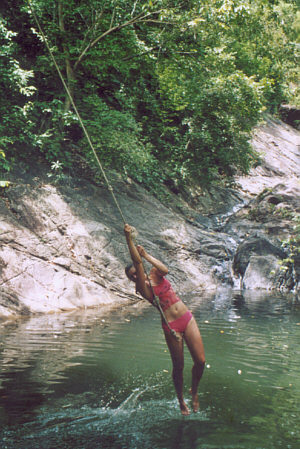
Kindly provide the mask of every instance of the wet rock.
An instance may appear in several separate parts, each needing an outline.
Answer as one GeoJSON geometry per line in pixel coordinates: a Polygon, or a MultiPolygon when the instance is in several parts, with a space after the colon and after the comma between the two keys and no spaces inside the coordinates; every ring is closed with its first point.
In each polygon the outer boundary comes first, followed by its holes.
{"type": "Polygon", "coordinates": [[[232,274],[230,269],[230,265],[225,263],[223,263],[218,265],[212,266],[212,272],[215,279],[223,285],[233,286],[234,285],[234,281],[232,277],[232,274]]]}
{"type": "Polygon", "coordinates": [[[299,130],[300,130],[300,110],[290,105],[282,105],[280,108],[279,112],[282,120],[289,125],[293,126],[294,127],[299,130]]]}
{"type": "Polygon", "coordinates": [[[272,255],[265,255],[263,256],[253,255],[249,257],[249,260],[243,276],[243,287],[246,289],[257,289],[272,290],[281,286],[278,283],[281,276],[281,270],[282,266],[279,262],[281,261],[272,255]]]}
{"type": "Polygon", "coordinates": [[[22,302],[19,298],[17,294],[14,294],[7,291],[7,289],[0,286],[0,296],[1,300],[0,305],[0,320],[2,316],[3,317],[12,316],[29,315],[30,311],[22,302]]]}
{"type": "Polygon", "coordinates": [[[209,236],[201,234],[201,239],[199,248],[196,247],[194,251],[197,254],[203,254],[214,258],[218,260],[230,260],[232,256],[233,252],[230,244],[227,240],[227,236],[224,238],[218,234],[214,235],[212,232],[212,236],[209,236]]]}
{"type": "MultiPolygon", "coordinates": [[[[104,187],[94,186],[87,181],[73,182],[72,188],[68,185],[49,185],[41,179],[38,187],[18,184],[11,187],[0,201],[1,220],[0,225],[0,268],[2,295],[0,297],[0,313],[21,313],[25,310],[31,313],[50,312],[130,301],[134,295],[134,286],[129,283],[124,272],[124,267],[130,258],[123,233],[123,222],[112,200],[110,192],[104,187]],[[13,304],[9,298],[15,298],[19,303],[13,304]]],[[[216,280],[208,267],[217,261],[211,262],[194,253],[193,246],[199,231],[180,216],[167,208],[143,189],[133,183],[129,185],[116,177],[114,184],[115,193],[129,223],[135,225],[139,232],[138,242],[143,244],[152,254],[166,261],[170,269],[170,278],[178,289],[183,289],[187,286],[202,285],[207,288],[215,288],[216,280]]]]}
{"type": "MultiPolygon", "coordinates": [[[[257,236],[246,239],[240,244],[234,256],[233,263],[233,269],[235,273],[243,277],[245,274],[252,256],[262,256],[266,258],[268,256],[272,256],[278,260],[283,260],[287,255],[283,250],[273,245],[270,241],[263,237],[257,236]]],[[[252,259],[252,266],[254,262],[254,258],[252,259]]],[[[249,281],[248,284],[249,287],[249,281]]]]}
{"type": "Polygon", "coordinates": [[[196,223],[200,224],[201,225],[205,228],[209,228],[207,229],[213,228],[218,224],[216,218],[212,217],[205,216],[201,214],[197,214],[195,218],[196,223]]]}
{"type": "MultiPolygon", "coordinates": [[[[170,191],[170,201],[164,204],[151,196],[140,186],[112,172],[108,174],[116,196],[127,221],[136,227],[139,233],[137,243],[143,244],[150,253],[164,261],[169,266],[169,278],[180,294],[193,289],[211,291],[220,287],[227,289],[236,283],[235,274],[241,277],[246,288],[285,288],[295,290],[300,276],[299,260],[296,255],[286,270],[278,270],[279,262],[290,254],[281,250],[281,241],[293,235],[293,215],[299,212],[299,133],[280,122],[269,121],[255,133],[253,144],[262,155],[261,165],[251,170],[249,176],[235,177],[238,188],[215,187],[205,191],[199,187],[191,188],[189,194],[170,191]]],[[[51,185],[45,171],[33,164],[31,173],[16,173],[11,186],[0,195],[0,316],[55,311],[99,305],[123,304],[135,298],[134,289],[124,274],[124,266],[130,260],[123,233],[123,222],[106,185],[94,184],[85,179],[73,179],[51,185]]]]}

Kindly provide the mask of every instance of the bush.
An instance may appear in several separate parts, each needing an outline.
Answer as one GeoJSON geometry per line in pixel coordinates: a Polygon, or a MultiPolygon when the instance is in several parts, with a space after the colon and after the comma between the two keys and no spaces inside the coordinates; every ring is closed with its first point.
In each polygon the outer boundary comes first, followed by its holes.
{"type": "Polygon", "coordinates": [[[175,157],[177,164],[182,166],[181,172],[186,177],[191,177],[203,183],[210,183],[221,175],[231,175],[232,166],[240,168],[243,172],[247,172],[255,156],[249,143],[252,129],[259,119],[262,108],[262,85],[240,72],[236,72],[228,76],[212,78],[203,86],[198,94],[194,93],[190,103],[194,111],[189,118],[185,118],[183,123],[187,129],[185,136],[185,144],[180,153],[177,149],[175,157]]]}

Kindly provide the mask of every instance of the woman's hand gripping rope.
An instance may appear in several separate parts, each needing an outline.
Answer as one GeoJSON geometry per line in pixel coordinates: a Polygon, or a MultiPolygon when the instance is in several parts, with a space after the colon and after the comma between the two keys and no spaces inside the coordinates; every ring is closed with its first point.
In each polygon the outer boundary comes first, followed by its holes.
{"type": "MultiPolygon", "coordinates": [[[[178,340],[181,338],[176,334],[176,333],[170,326],[161,307],[159,300],[155,294],[149,277],[148,274],[144,268],[143,269],[145,274],[148,282],[149,287],[150,287],[153,298],[152,304],[157,308],[160,313],[162,319],[168,328],[172,336],[178,340]]],[[[141,258],[141,262],[143,266],[142,258],[146,258],[146,252],[144,248],[140,245],[136,245],[136,238],[138,234],[136,229],[128,224],[124,224],[124,231],[128,242],[133,241],[136,249],[138,253],[141,258]]]]}

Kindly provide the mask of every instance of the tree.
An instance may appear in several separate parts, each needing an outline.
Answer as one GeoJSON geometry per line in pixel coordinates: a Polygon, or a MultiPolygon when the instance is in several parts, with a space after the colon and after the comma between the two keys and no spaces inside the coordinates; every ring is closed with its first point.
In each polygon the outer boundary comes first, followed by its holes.
{"type": "Polygon", "coordinates": [[[37,89],[31,83],[33,76],[33,72],[29,70],[21,69],[20,62],[16,57],[16,46],[13,40],[16,34],[8,28],[4,19],[0,16],[0,44],[1,48],[0,67],[0,81],[1,85],[0,110],[0,115],[1,119],[0,126],[0,170],[5,172],[10,170],[10,165],[5,155],[12,152],[20,151],[22,147],[32,143],[32,132],[33,124],[28,116],[33,106],[30,99],[37,89]]]}
{"type": "MultiPolygon", "coordinates": [[[[295,46],[289,44],[295,37],[292,15],[296,15],[296,6],[291,2],[288,7],[281,2],[238,0],[169,0],[146,1],[103,0],[31,0],[35,12],[87,127],[100,157],[105,166],[114,168],[151,188],[157,188],[167,177],[176,183],[184,183],[191,178],[204,184],[230,176],[234,167],[246,171],[255,159],[249,144],[252,129],[258,122],[264,109],[275,111],[280,102],[288,100],[287,82],[296,77],[295,46]]],[[[25,106],[26,116],[18,108],[19,120],[12,119],[27,137],[27,145],[20,145],[24,154],[33,147],[51,162],[59,160],[64,167],[71,166],[75,153],[93,166],[93,159],[68,99],[43,43],[27,1],[17,0],[17,8],[12,9],[10,2],[3,0],[7,30],[12,30],[10,56],[28,76],[22,79],[32,97],[21,94],[16,78],[10,92],[18,92],[17,100],[19,108],[25,106]],[[29,87],[30,80],[35,89],[29,87]]],[[[15,105],[15,95],[10,95],[6,102],[6,109],[15,105]]],[[[2,74],[10,77],[7,65],[2,74]]],[[[14,158],[13,144],[9,151],[14,158]]],[[[8,126],[2,137],[9,134],[8,126]]]]}

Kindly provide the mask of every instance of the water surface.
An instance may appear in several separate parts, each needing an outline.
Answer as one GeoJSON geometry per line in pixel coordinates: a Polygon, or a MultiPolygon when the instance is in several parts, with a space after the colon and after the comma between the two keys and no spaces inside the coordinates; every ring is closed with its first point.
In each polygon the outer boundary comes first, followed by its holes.
{"type": "MultiPolygon", "coordinates": [[[[113,311],[95,309],[73,313],[35,317],[0,325],[0,447],[4,449],[55,449],[65,448],[160,449],[220,449],[225,448],[248,449],[299,448],[300,434],[299,418],[300,380],[300,307],[288,297],[253,295],[244,297],[223,291],[213,296],[204,298],[199,294],[189,294],[185,299],[192,310],[200,328],[205,345],[207,364],[200,386],[200,412],[183,418],[179,411],[171,378],[171,363],[161,329],[159,317],[153,308],[139,304],[113,311]]],[[[188,351],[185,349],[185,395],[188,403],[192,364],[188,351]]]]}

